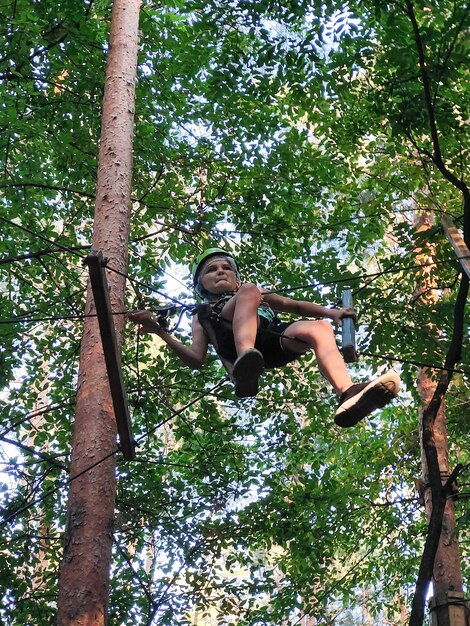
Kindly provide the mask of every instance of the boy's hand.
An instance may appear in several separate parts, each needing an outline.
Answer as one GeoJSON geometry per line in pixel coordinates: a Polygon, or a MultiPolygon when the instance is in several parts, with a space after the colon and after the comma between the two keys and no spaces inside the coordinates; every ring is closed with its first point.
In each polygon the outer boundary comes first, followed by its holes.
{"type": "Polygon", "coordinates": [[[353,318],[354,323],[356,323],[356,315],[354,309],[350,307],[346,308],[332,309],[331,312],[331,317],[335,324],[341,327],[342,325],[342,320],[345,318],[353,318]]]}
{"type": "Polygon", "coordinates": [[[127,319],[139,325],[139,332],[159,334],[164,331],[159,324],[153,313],[150,311],[142,310],[138,311],[131,312],[126,315],[127,319]]]}

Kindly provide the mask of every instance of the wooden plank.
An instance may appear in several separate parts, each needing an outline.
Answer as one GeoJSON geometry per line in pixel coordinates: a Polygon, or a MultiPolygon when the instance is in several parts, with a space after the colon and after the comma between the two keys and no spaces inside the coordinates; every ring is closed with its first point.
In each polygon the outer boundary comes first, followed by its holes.
{"type": "Polygon", "coordinates": [[[428,602],[428,606],[430,613],[430,622],[431,626],[438,626],[442,621],[438,616],[449,618],[445,621],[451,626],[468,626],[468,622],[466,617],[469,613],[470,609],[470,602],[464,598],[464,593],[455,591],[447,591],[447,602],[441,602],[440,606],[437,601],[436,597],[431,597],[428,602]]]}
{"type": "Polygon", "coordinates": [[[470,251],[465,242],[460,232],[456,227],[452,219],[447,215],[443,214],[441,217],[441,221],[444,231],[456,254],[457,258],[460,262],[464,271],[470,279],[470,251]]]}
{"type": "Polygon", "coordinates": [[[125,460],[135,460],[135,449],[132,437],[130,416],[125,387],[122,375],[121,364],[111,307],[105,271],[105,263],[101,252],[91,251],[85,258],[84,263],[88,265],[91,285],[94,298],[108,377],[122,453],[125,460]]]}
{"type": "MultiPolygon", "coordinates": [[[[357,362],[358,360],[358,355],[356,350],[355,335],[355,331],[354,318],[343,318],[342,323],[342,350],[344,361],[348,363],[357,362]]],[[[342,291],[342,308],[352,307],[352,293],[350,289],[342,291]]]]}

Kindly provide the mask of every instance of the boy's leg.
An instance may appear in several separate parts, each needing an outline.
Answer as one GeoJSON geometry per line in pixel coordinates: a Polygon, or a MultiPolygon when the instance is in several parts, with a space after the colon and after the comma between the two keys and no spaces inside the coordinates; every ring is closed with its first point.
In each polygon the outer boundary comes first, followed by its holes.
{"type": "Polygon", "coordinates": [[[237,292],[227,303],[221,311],[221,317],[232,322],[232,330],[238,357],[234,364],[233,375],[235,382],[235,392],[238,397],[252,397],[258,393],[258,380],[264,369],[264,359],[260,351],[254,348],[259,324],[258,309],[261,302],[261,292],[255,284],[246,283],[241,286],[237,292]]]}
{"type": "Polygon", "coordinates": [[[247,283],[242,285],[234,296],[225,305],[221,312],[221,317],[232,322],[232,330],[234,337],[234,341],[238,356],[242,355],[247,350],[254,347],[259,324],[258,311],[261,301],[261,293],[259,289],[255,284],[247,283]]]}
{"type": "Polygon", "coordinates": [[[285,349],[291,352],[302,354],[313,348],[317,359],[318,366],[321,372],[333,387],[336,393],[340,395],[352,385],[352,381],[348,372],[341,354],[337,347],[332,326],[327,320],[310,320],[295,322],[287,327],[283,334],[282,344],[285,349]]]}
{"type": "Polygon", "coordinates": [[[337,346],[331,324],[325,320],[297,322],[289,326],[284,333],[283,346],[291,351],[303,353],[310,348],[314,349],[320,370],[340,396],[340,403],[335,415],[335,423],[342,427],[351,427],[375,410],[388,404],[399,392],[400,380],[397,374],[392,370],[368,383],[353,384],[337,346]]]}

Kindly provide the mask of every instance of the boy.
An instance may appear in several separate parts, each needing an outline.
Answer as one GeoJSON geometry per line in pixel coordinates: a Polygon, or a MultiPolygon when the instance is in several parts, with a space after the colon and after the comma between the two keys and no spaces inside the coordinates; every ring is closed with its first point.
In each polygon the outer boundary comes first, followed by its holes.
{"type": "MultiPolygon", "coordinates": [[[[306,301],[299,301],[272,293],[251,283],[241,283],[237,265],[232,255],[219,248],[211,248],[203,253],[195,260],[192,270],[195,291],[213,309],[210,321],[212,342],[221,358],[233,364],[232,376],[235,383],[235,392],[238,397],[249,397],[257,395],[259,378],[265,368],[282,367],[313,348],[321,372],[341,398],[334,421],[341,427],[353,426],[373,411],[384,406],[397,395],[400,382],[397,374],[391,371],[368,383],[353,384],[337,346],[331,324],[323,319],[304,320],[287,323],[280,320],[274,312],[284,312],[312,318],[329,318],[340,326],[343,318],[355,315],[353,309],[331,309],[306,301]]],[[[160,327],[150,311],[141,311],[128,314],[130,320],[140,325],[140,331],[157,334],[184,363],[193,369],[199,369],[204,363],[210,339],[197,316],[192,317],[192,345],[186,346],[160,327]]]]}

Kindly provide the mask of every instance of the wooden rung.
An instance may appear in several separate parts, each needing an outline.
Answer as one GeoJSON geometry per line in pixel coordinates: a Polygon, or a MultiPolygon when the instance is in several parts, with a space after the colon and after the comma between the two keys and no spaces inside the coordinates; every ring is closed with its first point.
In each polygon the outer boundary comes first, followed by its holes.
{"type": "Polygon", "coordinates": [[[461,264],[463,269],[470,279],[470,251],[458,229],[456,227],[452,219],[448,215],[444,214],[441,217],[441,221],[444,231],[456,254],[461,264]]]}
{"type": "Polygon", "coordinates": [[[122,375],[121,364],[110,301],[105,271],[105,263],[101,252],[91,251],[85,258],[84,263],[88,266],[91,285],[95,303],[105,361],[117,426],[122,454],[125,460],[135,460],[135,449],[132,437],[130,416],[125,387],[122,375]]]}

